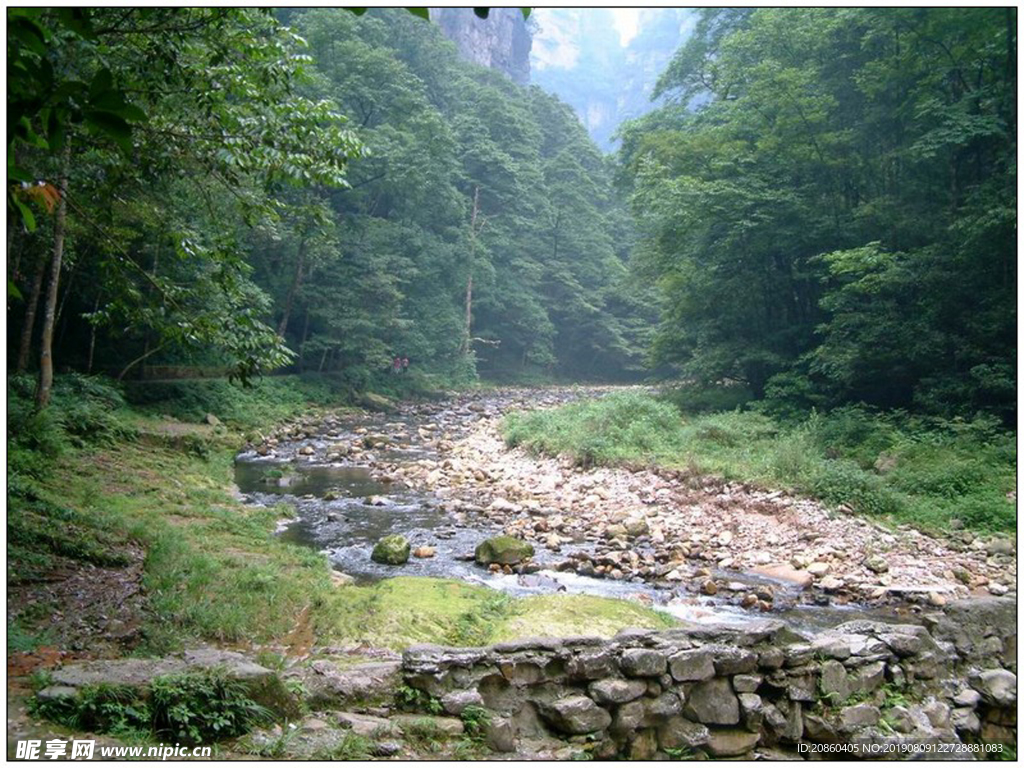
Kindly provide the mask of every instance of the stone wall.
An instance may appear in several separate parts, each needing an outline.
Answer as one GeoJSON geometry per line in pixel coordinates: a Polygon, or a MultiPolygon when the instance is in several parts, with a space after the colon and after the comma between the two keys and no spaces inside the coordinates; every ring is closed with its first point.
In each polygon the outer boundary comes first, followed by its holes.
{"type": "Polygon", "coordinates": [[[405,684],[437,698],[447,714],[458,715],[471,704],[491,711],[488,743],[498,751],[523,750],[525,741],[555,737],[575,744],[599,758],[680,756],[809,758],[814,750],[832,757],[910,757],[915,749],[937,758],[980,749],[983,743],[1016,743],[1016,601],[993,598],[952,603],[944,612],[925,617],[924,626],[853,621],[811,636],[794,633],[780,622],[768,621],[740,630],[716,627],[664,631],[626,630],[609,641],[598,638],[534,639],[475,649],[416,646],[404,652],[401,669],[405,684]]]}

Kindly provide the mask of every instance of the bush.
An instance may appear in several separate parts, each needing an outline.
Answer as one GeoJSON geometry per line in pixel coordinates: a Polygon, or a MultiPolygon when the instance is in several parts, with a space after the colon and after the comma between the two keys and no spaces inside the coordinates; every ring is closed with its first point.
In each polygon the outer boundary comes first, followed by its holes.
{"type": "Polygon", "coordinates": [[[876,515],[894,514],[900,510],[899,500],[883,483],[879,477],[861,469],[856,462],[843,459],[823,461],[816,470],[814,476],[810,479],[809,490],[813,496],[831,505],[847,504],[855,511],[863,514],[876,515]]]}
{"type": "Polygon", "coordinates": [[[565,453],[584,466],[669,455],[682,444],[682,421],[678,410],[670,404],[644,394],[618,393],[596,400],[572,404],[558,409],[511,415],[505,419],[503,427],[506,441],[510,446],[522,445],[528,449],[556,454],[565,453]]]}
{"type": "Polygon", "coordinates": [[[34,705],[37,715],[78,730],[117,734],[144,732],[160,738],[194,744],[241,735],[256,726],[273,720],[273,713],[249,698],[246,682],[228,678],[217,669],[158,677],[153,681],[148,697],[142,691],[123,685],[101,685],[84,687],[75,698],[47,699],[34,705]]]}
{"type": "Polygon", "coordinates": [[[735,410],[744,406],[753,399],[753,394],[749,388],[739,384],[711,386],[686,385],[666,390],[663,397],[684,413],[693,414],[735,410]]]}

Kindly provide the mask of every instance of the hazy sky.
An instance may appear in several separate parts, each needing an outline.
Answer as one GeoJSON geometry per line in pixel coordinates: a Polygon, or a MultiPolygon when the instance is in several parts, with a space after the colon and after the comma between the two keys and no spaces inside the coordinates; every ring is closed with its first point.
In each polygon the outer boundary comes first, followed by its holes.
{"type": "Polygon", "coordinates": [[[611,11],[615,19],[615,25],[620,37],[620,42],[625,47],[637,33],[639,16],[641,9],[637,8],[612,8],[611,11]]]}

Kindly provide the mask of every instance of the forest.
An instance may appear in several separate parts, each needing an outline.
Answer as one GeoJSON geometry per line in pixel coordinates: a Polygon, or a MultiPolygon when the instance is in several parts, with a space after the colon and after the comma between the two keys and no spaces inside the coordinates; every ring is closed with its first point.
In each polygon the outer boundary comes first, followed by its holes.
{"type": "MultiPolygon", "coordinates": [[[[591,137],[574,108],[546,89],[473,62],[427,8],[7,8],[7,566],[10,738],[45,738],[51,723],[125,743],[219,744],[215,757],[485,759],[503,751],[534,759],[795,757],[797,745],[864,737],[1017,749],[1008,709],[1016,611],[1017,10],[1013,8],[706,8],[666,15],[617,49],[611,8],[597,18],[564,13],[559,34],[598,36],[583,63],[535,80],[640,115],[591,137]],[[417,643],[501,653],[570,654],[561,640],[520,648],[527,638],[589,635],[620,644],[612,672],[573,651],[568,697],[510,712],[503,690],[537,684],[519,657],[470,693],[398,655],[417,643]],[[874,621],[915,625],[871,681],[847,659],[786,647],[785,671],[746,666],[746,646],[841,631],[865,648],[874,621]],[[921,638],[953,621],[985,636],[939,643],[967,656],[914,678],[921,638]],[[697,628],[692,664],[662,659],[650,632],[697,628]],[[659,63],[647,107],[636,106],[645,84],[623,63],[646,54],[659,63]],[[699,655],[718,652],[762,618],[790,631],[737,640],[726,660],[699,655]],[[137,679],[117,665],[153,661],[178,671],[137,679]],[[267,675],[258,693],[232,670],[244,662],[267,675]],[[68,669],[88,659],[101,683],[80,684],[68,669]],[[588,65],[622,70],[618,86],[588,65]]],[[[462,9],[473,32],[534,28],[529,8],[462,9]]],[[[542,674],[564,675],[562,656],[542,674]]]]}

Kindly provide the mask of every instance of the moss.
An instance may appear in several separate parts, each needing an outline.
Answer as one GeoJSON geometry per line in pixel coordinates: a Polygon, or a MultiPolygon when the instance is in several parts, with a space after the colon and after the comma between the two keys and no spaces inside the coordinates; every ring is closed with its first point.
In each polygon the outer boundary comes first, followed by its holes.
{"type": "Polygon", "coordinates": [[[472,586],[461,582],[420,577],[397,577],[369,587],[350,587],[339,591],[349,602],[348,621],[338,630],[352,640],[398,649],[422,642],[456,645],[480,645],[538,635],[554,636],[588,634],[609,636],[626,627],[667,628],[677,623],[671,617],[629,601],[585,595],[548,595],[514,599],[485,587],[472,586]]]}
{"type": "Polygon", "coordinates": [[[565,595],[559,594],[528,597],[518,601],[519,612],[496,629],[492,642],[497,642],[535,636],[559,636],[582,635],[612,636],[620,630],[628,627],[662,629],[677,625],[677,621],[670,616],[629,601],[588,595],[565,595]]]}

